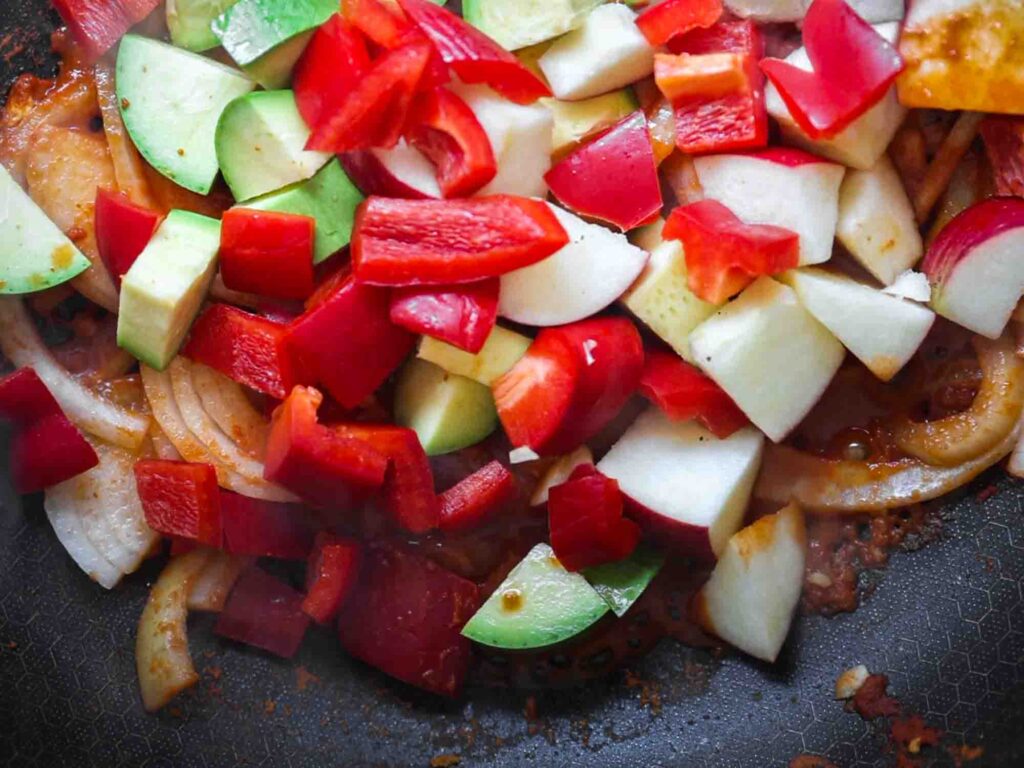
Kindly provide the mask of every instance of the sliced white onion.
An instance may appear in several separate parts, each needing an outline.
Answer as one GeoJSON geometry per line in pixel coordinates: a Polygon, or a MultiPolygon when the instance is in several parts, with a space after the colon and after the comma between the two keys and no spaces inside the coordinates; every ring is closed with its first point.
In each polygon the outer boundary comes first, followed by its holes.
{"type": "Polygon", "coordinates": [[[131,412],[112,403],[86,387],[57,362],[42,341],[21,299],[16,297],[0,297],[0,350],[17,367],[31,366],[53,395],[69,418],[81,429],[103,440],[131,450],[137,449],[145,438],[149,422],[148,417],[131,412]]]}
{"type": "Polygon", "coordinates": [[[149,436],[153,447],[153,451],[157,458],[170,461],[178,461],[182,460],[182,456],[160,427],[158,423],[154,420],[150,430],[149,436]]]}
{"type": "Polygon", "coordinates": [[[262,461],[269,429],[269,420],[255,408],[239,384],[215,370],[199,363],[191,363],[192,382],[206,412],[222,431],[233,439],[240,449],[262,461]]]}
{"type": "Polygon", "coordinates": [[[205,566],[192,584],[189,593],[187,606],[189,610],[220,612],[231,590],[241,573],[253,562],[254,558],[242,557],[218,551],[213,551],[205,566]]]}
{"type": "Polygon", "coordinates": [[[59,541],[77,565],[92,579],[108,590],[113,588],[120,580],[123,574],[118,568],[100,554],[86,533],[81,516],[73,506],[67,506],[63,498],[54,500],[48,492],[44,500],[44,510],[59,541]]]}

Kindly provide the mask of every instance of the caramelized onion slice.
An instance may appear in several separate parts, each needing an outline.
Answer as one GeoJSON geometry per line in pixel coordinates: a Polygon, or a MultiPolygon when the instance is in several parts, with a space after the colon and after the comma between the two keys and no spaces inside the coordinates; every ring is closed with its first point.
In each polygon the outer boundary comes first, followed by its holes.
{"type": "Polygon", "coordinates": [[[192,380],[205,411],[221,430],[232,438],[243,451],[257,459],[262,460],[269,430],[269,420],[254,407],[239,384],[213,369],[198,363],[191,363],[192,380]]]}
{"type": "Polygon", "coordinates": [[[1008,333],[994,341],[976,335],[973,340],[984,379],[971,406],[966,410],[939,420],[917,423],[905,418],[895,424],[893,434],[897,444],[904,453],[933,465],[954,467],[983,454],[1002,441],[1017,425],[1024,402],[1024,362],[1016,355],[1013,341],[1008,333]]]}
{"type": "Polygon", "coordinates": [[[222,610],[227,597],[242,571],[252,563],[254,558],[242,557],[214,550],[202,571],[194,581],[189,592],[187,607],[191,610],[217,612],[222,610]]]}
{"type": "Polygon", "coordinates": [[[112,589],[120,580],[124,573],[101,554],[86,533],[82,518],[74,508],[64,503],[64,499],[54,499],[48,492],[44,500],[44,508],[48,519],[60,543],[83,572],[106,589],[112,589]]]}
{"type": "Polygon", "coordinates": [[[153,209],[158,206],[150,191],[143,167],[143,160],[129,138],[121,116],[116,94],[114,66],[107,56],[97,62],[95,69],[95,78],[96,92],[117,185],[136,204],[153,209]]]}
{"type": "Polygon", "coordinates": [[[196,683],[199,678],[189,653],[187,631],[187,604],[191,586],[204,568],[210,556],[207,550],[194,550],[169,562],[152,589],[140,619],[136,640],[136,660],[139,683],[145,709],[150,712],[160,709],[180,692],[196,683]]]}

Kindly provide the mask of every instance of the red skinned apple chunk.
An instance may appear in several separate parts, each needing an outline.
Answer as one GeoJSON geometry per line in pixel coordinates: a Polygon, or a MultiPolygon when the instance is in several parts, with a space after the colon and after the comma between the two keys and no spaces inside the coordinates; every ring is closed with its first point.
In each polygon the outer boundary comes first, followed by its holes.
{"type": "Polygon", "coordinates": [[[455,697],[460,691],[471,657],[471,642],[460,634],[462,627],[480,606],[477,585],[450,572],[428,559],[393,546],[377,546],[367,552],[361,581],[339,617],[339,635],[343,648],[353,656],[400,680],[438,694],[455,697]]]}

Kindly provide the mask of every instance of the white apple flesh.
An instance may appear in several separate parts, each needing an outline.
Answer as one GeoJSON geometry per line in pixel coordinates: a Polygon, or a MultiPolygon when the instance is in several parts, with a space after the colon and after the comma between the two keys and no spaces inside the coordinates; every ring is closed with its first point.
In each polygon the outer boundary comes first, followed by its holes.
{"type": "Polygon", "coordinates": [[[602,473],[618,481],[620,488],[629,501],[627,511],[643,528],[681,553],[707,559],[719,556],[729,538],[741,525],[760,464],[764,439],[758,431],[748,426],[721,440],[694,421],[672,422],[657,408],[651,407],[641,415],[597,465],[602,473]]]}
{"type": "Polygon", "coordinates": [[[344,154],[340,158],[346,172],[363,194],[410,199],[441,198],[441,192],[437,181],[435,168],[428,158],[402,139],[393,149],[372,149],[344,154]]]}

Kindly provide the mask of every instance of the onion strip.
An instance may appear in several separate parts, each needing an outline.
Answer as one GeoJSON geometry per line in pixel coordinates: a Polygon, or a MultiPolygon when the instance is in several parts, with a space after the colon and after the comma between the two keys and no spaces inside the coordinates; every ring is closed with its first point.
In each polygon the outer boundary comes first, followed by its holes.
{"type": "Polygon", "coordinates": [[[943,141],[913,196],[913,204],[918,223],[925,223],[936,203],[948,186],[957,167],[975,139],[980,125],[986,115],[976,112],[962,112],[943,141]]]}
{"type": "Polygon", "coordinates": [[[32,367],[53,395],[69,418],[83,430],[101,439],[130,450],[138,449],[147,434],[149,418],[119,407],[84,386],[56,361],[41,339],[20,298],[3,296],[0,300],[0,350],[16,367],[32,367]]]}
{"type": "Polygon", "coordinates": [[[212,612],[221,612],[230,592],[241,573],[253,562],[254,558],[237,556],[218,551],[212,551],[210,558],[190,588],[187,606],[189,610],[212,612]]]}
{"type": "Polygon", "coordinates": [[[44,509],[48,519],[60,543],[79,567],[83,571],[92,579],[108,590],[117,585],[124,574],[100,553],[86,534],[81,516],[71,507],[64,504],[62,498],[56,502],[48,492],[44,500],[44,509]]]}
{"type": "Polygon", "coordinates": [[[241,386],[231,379],[209,367],[198,363],[191,363],[192,381],[207,414],[244,452],[262,461],[270,422],[251,403],[241,386]]]}

